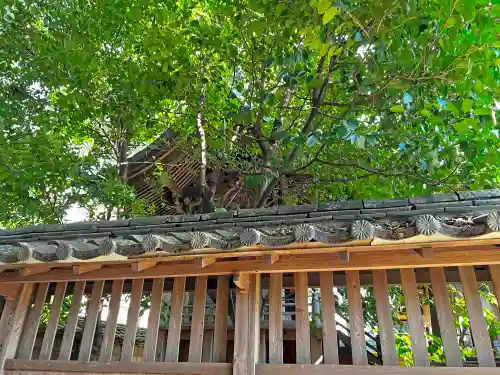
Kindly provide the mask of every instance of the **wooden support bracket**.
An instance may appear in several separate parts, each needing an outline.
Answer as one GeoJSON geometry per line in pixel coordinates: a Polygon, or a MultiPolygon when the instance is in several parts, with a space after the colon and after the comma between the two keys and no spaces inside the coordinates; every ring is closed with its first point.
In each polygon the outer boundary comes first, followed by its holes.
{"type": "Polygon", "coordinates": [[[15,300],[18,295],[20,286],[22,284],[18,283],[14,283],[16,284],[0,284],[0,296],[4,297],[8,300],[15,300]]]}
{"type": "Polygon", "coordinates": [[[132,263],[131,267],[133,271],[137,272],[154,267],[159,263],[155,261],[140,261],[142,262],[138,262],[132,263]]]}
{"type": "Polygon", "coordinates": [[[267,264],[271,264],[269,265],[276,263],[279,259],[279,255],[273,254],[271,255],[265,255],[264,258],[264,263],[267,264]]]}
{"type": "Polygon", "coordinates": [[[18,274],[19,272],[19,276],[25,277],[27,276],[39,274],[48,272],[54,267],[48,266],[40,266],[36,267],[28,267],[19,269],[18,274]]]}
{"type": "Polygon", "coordinates": [[[73,274],[77,274],[78,275],[98,270],[102,268],[102,264],[92,263],[88,263],[86,264],[74,265],[73,268],[73,274]]]}
{"type": "Polygon", "coordinates": [[[195,261],[197,265],[201,268],[204,268],[216,262],[217,259],[214,257],[203,257],[205,258],[200,258],[195,261]]]}
{"type": "Polygon", "coordinates": [[[249,286],[250,282],[248,273],[240,273],[233,275],[233,281],[242,294],[247,294],[249,290],[249,286]]]}
{"type": "Polygon", "coordinates": [[[415,248],[415,252],[420,256],[423,258],[431,258],[433,254],[433,250],[432,247],[422,247],[424,248],[416,249],[415,248]]]}

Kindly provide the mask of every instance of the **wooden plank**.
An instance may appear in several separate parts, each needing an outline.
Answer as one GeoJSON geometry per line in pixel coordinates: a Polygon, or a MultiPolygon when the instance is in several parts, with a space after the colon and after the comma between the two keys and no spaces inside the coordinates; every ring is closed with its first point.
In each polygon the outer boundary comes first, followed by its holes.
{"type": "Polygon", "coordinates": [[[276,263],[279,259],[279,255],[275,254],[271,255],[265,255],[263,259],[266,264],[272,264],[276,263]]]}
{"type": "Polygon", "coordinates": [[[151,306],[149,311],[147,331],[146,332],[146,338],[144,346],[144,360],[147,362],[154,362],[155,360],[160,318],[163,302],[163,297],[164,279],[154,279],[153,282],[151,294],[151,306]]]}
{"type": "Polygon", "coordinates": [[[183,258],[175,258],[140,272],[135,272],[131,270],[130,264],[118,265],[82,274],[74,274],[66,269],[55,269],[43,274],[21,277],[15,274],[6,273],[0,274],[0,283],[39,282],[54,282],[72,280],[98,280],[175,277],[180,276],[206,276],[229,275],[235,272],[254,273],[324,271],[364,270],[383,269],[446,266],[455,266],[479,264],[500,264],[497,248],[488,247],[483,249],[478,248],[470,249],[466,247],[450,248],[435,248],[431,258],[418,257],[412,249],[393,250],[389,253],[385,250],[376,251],[376,247],[370,249],[369,253],[363,250],[358,252],[350,251],[350,262],[343,262],[338,259],[335,248],[323,249],[323,253],[320,258],[315,254],[311,253],[284,257],[274,264],[268,265],[261,259],[246,259],[235,261],[219,261],[204,268],[199,267],[193,263],[173,261],[183,258]]]}
{"type": "Polygon", "coordinates": [[[248,364],[247,365],[247,375],[255,375],[255,364],[257,364],[259,360],[260,336],[260,322],[261,300],[261,274],[251,274],[249,281],[249,316],[248,320],[249,328],[249,341],[247,357],[248,364]]]}
{"type": "Polygon", "coordinates": [[[39,360],[47,360],[51,359],[51,355],[52,351],[57,328],[59,323],[61,308],[65,295],[67,284],[66,282],[58,282],[54,294],[50,312],[50,317],[45,330],[44,336],[39,355],[39,360]]]}
{"type": "Polygon", "coordinates": [[[484,367],[494,367],[496,366],[491,343],[482,309],[482,305],[478,289],[477,281],[474,273],[474,269],[471,265],[464,267],[459,267],[459,272],[463,291],[466,303],[471,329],[473,339],[477,354],[479,366],[484,367]]]}
{"type": "Polygon", "coordinates": [[[258,363],[267,363],[267,354],[268,352],[267,347],[266,334],[266,330],[261,328],[260,332],[259,355],[259,359],[258,363]]]}
{"type": "Polygon", "coordinates": [[[296,364],[311,364],[310,336],[309,314],[308,307],[308,290],[307,273],[299,273],[295,273],[295,288],[296,310],[296,364]]]}
{"type": "Polygon", "coordinates": [[[82,299],[85,287],[85,281],[81,281],[75,283],[73,290],[72,301],[68,317],[66,323],[58,359],[65,361],[69,361],[71,354],[73,343],[74,338],[77,327],[79,311],[80,311],[82,299]]]}
{"type": "Polygon", "coordinates": [[[413,269],[400,269],[401,277],[402,287],[405,298],[405,302],[408,318],[409,332],[412,349],[414,366],[429,366],[429,360],[427,351],[427,347],[419,297],[418,296],[417,286],[415,277],[415,273],[413,269]]]}
{"type": "Polygon", "coordinates": [[[269,294],[269,363],[278,364],[283,363],[283,322],[282,311],[283,275],[279,273],[270,275],[269,294]]]}
{"type": "Polygon", "coordinates": [[[494,293],[497,299],[497,302],[500,302],[500,265],[489,265],[489,267],[490,277],[493,285],[494,293]]]}
{"type": "Polygon", "coordinates": [[[440,333],[445,353],[447,366],[452,367],[462,367],[461,351],[458,345],[457,333],[455,325],[455,318],[452,311],[450,297],[446,281],[444,268],[439,267],[429,269],[430,275],[432,282],[432,291],[438,319],[440,333]]]}
{"type": "Polygon", "coordinates": [[[248,293],[249,283],[249,279],[250,275],[247,273],[238,273],[233,275],[233,282],[236,286],[239,289],[244,293],[248,293]]]}
{"type": "Polygon", "coordinates": [[[41,273],[45,273],[49,271],[53,268],[52,266],[42,265],[41,266],[35,267],[31,267],[21,268],[18,270],[19,276],[24,277],[32,275],[40,274],[41,273]]]}
{"type": "Polygon", "coordinates": [[[213,362],[226,362],[227,342],[228,309],[229,295],[229,279],[225,276],[219,276],[217,280],[216,308],[215,315],[214,343],[213,352],[213,362]]]}
{"type": "MultiPolygon", "coordinates": [[[[99,357],[99,361],[103,362],[107,362],[111,361],[113,351],[116,332],[119,311],[120,309],[121,300],[124,282],[124,280],[115,280],[113,282],[107,319],[106,322],[106,329],[99,357]]],[[[154,279],[157,280],[162,280],[160,279],[154,279]]]]}
{"type": "Polygon", "coordinates": [[[192,317],[189,348],[188,361],[189,362],[201,363],[202,358],[203,338],[204,330],[205,312],[207,289],[207,276],[201,276],[196,278],[196,282],[194,294],[194,299],[192,317]]]}
{"type": "Polygon", "coordinates": [[[132,290],[129,307],[128,309],[127,320],[124,337],[122,345],[122,350],[121,354],[120,361],[125,362],[130,362],[132,361],[135,345],[135,341],[137,330],[137,326],[142,294],[144,279],[135,279],[133,281],[132,290]]]}
{"type": "MultiPolygon", "coordinates": [[[[0,332],[5,334],[0,334],[0,350],[8,344],[9,337],[9,333],[13,323],[14,316],[16,304],[16,300],[6,300],[3,307],[1,316],[0,321],[0,332]]],[[[0,366],[0,374],[2,369],[0,366]]]]}
{"type": "Polygon", "coordinates": [[[16,355],[22,332],[25,321],[26,321],[27,313],[32,297],[34,288],[34,284],[24,284],[21,288],[15,302],[15,308],[13,308],[14,301],[7,301],[8,304],[12,306],[6,310],[6,320],[2,327],[3,342],[0,351],[0,375],[3,371],[6,359],[12,358],[16,355]]]}
{"type": "Polygon", "coordinates": [[[386,270],[372,270],[373,280],[374,294],[376,301],[376,309],[379,326],[379,334],[381,346],[383,365],[388,366],[398,366],[399,362],[396,350],[393,324],[392,319],[391,308],[389,302],[387,274],[386,270]]]}
{"type": "Polygon", "coordinates": [[[217,259],[214,257],[205,257],[201,258],[196,260],[196,261],[199,267],[204,268],[216,262],[217,259]]]}
{"type": "Polygon", "coordinates": [[[184,294],[186,278],[184,277],[176,277],[174,283],[171,300],[171,309],[168,326],[167,342],[165,358],[165,361],[174,362],[178,362],[179,352],[179,348],[180,338],[182,319],[184,299],[184,294]]]}
{"type": "Polygon", "coordinates": [[[40,283],[38,285],[33,307],[29,312],[23,334],[18,353],[18,358],[27,360],[31,359],[32,354],[38,330],[39,326],[40,318],[43,309],[47,294],[49,283],[40,283]]]}
{"type": "Polygon", "coordinates": [[[248,293],[243,293],[240,289],[236,289],[236,299],[235,320],[234,343],[234,350],[232,374],[235,375],[247,375],[249,370],[248,367],[248,359],[247,357],[249,349],[249,303],[250,297],[248,293]]]}
{"type": "Polygon", "coordinates": [[[346,271],[346,288],[348,301],[349,323],[351,342],[352,357],[354,365],[364,365],[368,364],[365,336],[362,304],[359,277],[359,271],[346,271]]]}
{"type": "Polygon", "coordinates": [[[132,363],[114,362],[105,363],[97,362],[57,361],[35,361],[13,360],[7,360],[6,367],[7,370],[14,370],[33,371],[65,373],[87,373],[91,374],[102,373],[118,373],[141,374],[182,374],[191,375],[195,374],[212,375],[232,375],[231,364],[213,363],[206,363],[202,364],[183,362],[185,363],[168,363],[166,362],[152,363],[130,362],[132,363]]]}
{"type": "Polygon", "coordinates": [[[203,339],[202,358],[202,362],[205,363],[210,363],[212,362],[213,354],[214,332],[213,330],[207,330],[204,332],[203,339]]]}
{"type": "Polygon", "coordinates": [[[333,272],[321,272],[320,275],[321,312],[323,341],[323,360],[325,364],[339,364],[338,342],[335,315],[336,314],[333,290],[334,286],[333,281],[333,272]]]}
{"type": "Polygon", "coordinates": [[[500,368],[493,369],[491,368],[464,368],[442,367],[430,367],[424,368],[413,367],[375,366],[324,365],[301,365],[301,366],[290,364],[281,365],[261,364],[256,365],[256,374],[259,375],[348,375],[456,375],[487,375],[500,374],[500,368]]]}
{"type": "Polygon", "coordinates": [[[104,281],[95,281],[92,289],[92,293],[89,302],[89,304],[80,346],[80,350],[78,360],[81,361],[89,361],[91,354],[93,340],[98,316],[99,310],[100,309],[102,292],[104,284],[104,281]]]}

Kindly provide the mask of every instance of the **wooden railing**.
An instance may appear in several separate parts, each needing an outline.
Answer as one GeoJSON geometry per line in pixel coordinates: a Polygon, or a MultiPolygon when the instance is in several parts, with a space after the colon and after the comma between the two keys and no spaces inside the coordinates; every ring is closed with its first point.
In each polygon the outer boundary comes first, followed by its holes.
{"type": "MultiPolygon", "coordinates": [[[[236,291],[235,307],[229,294],[235,287],[228,276],[217,276],[215,290],[207,291],[207,276],[192,278],[154,279],[145,290],[145,279],[77,282],[22,284],[17,299],[5,301],[0,321],[1,367],[9,373],[48,372],[156,373],[187,374],[252,374],[273,375],[349,373],[354,375],[369,365],[369,353],[374,350],[367,347],[359,271],[349,270],[344,272],[349,314],[350,354],[349,361],[340,355],[335,307],[334,272],[316,272],[318,284],[310,285],[307,272],[294,272],[292,284],[284,285],[284,274],[278,273],[249,275],[248,289],[236,291]],[[310,288],[319,288],[321,303],[321,339],[311,336],[310,288]],[[284,310],[283,288],[295,290],[294,323],[290,334],[283,325],[288,320],[284,310]],[[121,302],[125,293],[129,296],[125,328],[119,324],[121,302]],[[140,313],[144,309],[148,311],[147,327],[139,329],[140,313]],[[168,295],[168,328],[162,332],[161,324],[165,310],[168,295]],[[109,301],[106,321],[101,323],[102,300],[109,301]],[[285,345],[291,334],[295,342],[294,354],[289,352],[292,347],[285,345]],[[207,313],[214,316],[213,327],[205,327],[207,313]],[[261,295],[267,296],[268,308],[261,309],[261,295]],[[183,327],[186,314],[190,316],[190,328],[183,327]],[[215,312],[207,308],[207,295],[211,295],[208,306],[215,303],[215,312]],[[230,314],[234,315],[234,331],[228,324],[230,314]],[[261,325],[261,316],[266,316],[269,324],[261,325]],[[130,290],[124,291],[124,285],[131,285],[130,290]],[[322,364],[313,367],[314,361],[322,364]],[[352,366],[343,365],[352,361],[352,366]],[[190,297],[185,296],[189,288],[190,297]]],[[[389,299],[387,274],[385,270],[364,271],[364,279],[374,290],[380,346],[379,356],[381,367],[371,366],[369,371],[405,374],[412,370],[402,367],[396,351],[394,331],[389,299]]],[[[428,268],[432,291],[431,300],[435,305],[446,361],[442,365],[455,368],[452,373],[476,371],[469,368],[460,369],[464,364],[459,346],[444,267],[428,268]]],[[[497,373],[495,356],[483,313],[475,271],[472,266],[463,266],[458,268],[479,367],[489,367],[488,373],[497,373]]],[[[414,268],[400,269],[400,281],[404,294],[414,367],[430,367],[428,348],[414,268]]],[[[500,266],[490,266],[489,270],[496,295],[500,290],[500,266]]],[[[443,371],[442,367],[417,372],[443,371]]]]}

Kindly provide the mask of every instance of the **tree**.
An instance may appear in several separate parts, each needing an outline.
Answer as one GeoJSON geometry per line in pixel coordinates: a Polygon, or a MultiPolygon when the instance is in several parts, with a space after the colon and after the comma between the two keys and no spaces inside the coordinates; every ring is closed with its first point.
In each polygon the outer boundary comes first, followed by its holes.
{"type": "Polygon", "coordinates": [[[0,186],[5,202],[0,211],[3,226],[44,221],[60,221],[67,207],[75,203],[91,209],[105,205],[104,219],[123,212],[124,207],[141,206],[126,183],[127,155],[151,141],[169,127],[195,142],[203,158],[199,186],[206,190],[206,167],[234,167],[241,171],[241,185],[251,190],[255,208],[280,202],[299,203],[304,199],[376,198],[495,186],[498,182],[498,127],[494,116],[499,95],[499,5],[480,0],[371,1],[367,2],[314,0],[293,2],[272,0],[225,1],[103,2],[96,4],[76,1],[58,2],[36,0],[26,3],[10,0],[5,3],[0,30],[2,68],[0,78],[1,169],[0,186]],[[306,197],[299,197],[286,187],[296,180],[306,187],[306,197]]]}

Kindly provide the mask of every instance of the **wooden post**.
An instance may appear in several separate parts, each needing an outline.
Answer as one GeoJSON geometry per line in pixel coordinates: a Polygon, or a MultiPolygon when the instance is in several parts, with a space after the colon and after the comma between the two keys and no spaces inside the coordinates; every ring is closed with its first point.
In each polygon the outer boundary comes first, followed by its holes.
{"type": "Polygon", "coordinates": [[[260,274],[250,275],[248,293],[244,293],[241,289],[237,289],[236,304],[234,353],[233,368],[233,375],[255,375],[255,365],[258,360],[259,345],[260,305],[260,274]]]}
{"type": "Polygon", "coordinates": [[[226,362],[227,342],[228,309],[229,295],[229,279],[225,276],[219,276],[217,280],[216,304],[214,337],[212,362],[226,362]]]}
{"type": "Polygon", "coordinates": [[[203,341],[204,327],[207,285],[207,276],[200,276],[196,278],[195,287],[193,309],[191,326],[188,358],[188,362],[192,362],[201,363],[202,359],[203,341]]]}
{"type": "Polygon", "coordinates": [[[351,343],[352,357],[354,365],[367,365],[368,363],[366,347],[363,312],[360,287],[359,271],[346,271],[346,285],[348,301],[349,320],[351,343]]]}
{"type": "Polygon", "coordinates": [[[280,273],[274,273],[270,275],[269,298],[269,363],[274,364],[283,364],[283,344],[282,299],[282,291],[283,275],[280,273]]]}
{"type": "Polygon", "coordinates": [[[186,277],[176,277],[174,280],[171,302],[171,310],[168,325],[167,342],[166,346],[165,361],[172,362],[178,362],[180,338],[183,312],[186,277]]]}
{"type": "Polygon", "coordinates": [[[28,283],[30,284],[23,284],[16,300],[14,309],[12,302],[12,308],[4,308],[1,321],[3,319],[3,314],[8,314],[5,321],[2,325],[2,335],[5,335],[0,353],[0,375],[5,373],[4,369],[5,361],[14,357],[17,351],[27,314],[34,288],[34,284],[28,283]]]}
{"type": "Polygon", "coordinates": [[[107,362],[111,361],[114,344],[120,306],[122,293],[123,290],[124,280],[115,280],[113,282],[110,302],[106,324],[106,330],[104,338],[99,357],[99,361],[103,362],[107,362]]]}
{"type": "Polygon", "coordinates": [[[202,362],[205,363],[211,363],[212,361],[213,356],[214,338],[214,331],[212,330],[207,330],[204,332],[203,339],[202,358],[202,362]]]}
{"type": "Polygon", "coordinates": [[[338,342],[336,326],[335,311],[335,304],[333,292],[334,285],[333,284],[333,272],[321,272],[320,275],[321,310],[322,314],[323,350],[323,362],[326,364],[339,364],[338,342]]]}
{"type": "Polygon", "coordinates": [[[144,360],[147,362],[154,362],[157,351],[157,345],[159,337],[159,329],[160,317],[163,301],[163,297],[164,279],[154,279],[153,282],[151,294],[151,305],[149,313],[147,330],[146,335],[146,339],[144,347],[144,360]]]}
{"type": "Polygon", "coordinates": [[[309,319],[308,302],[308,284],[307,273],[303,272],[298,272],[294,274],[295,280],[296,311],[296,350],[297,364],[311,364],[310,331],[309,319]]]}

